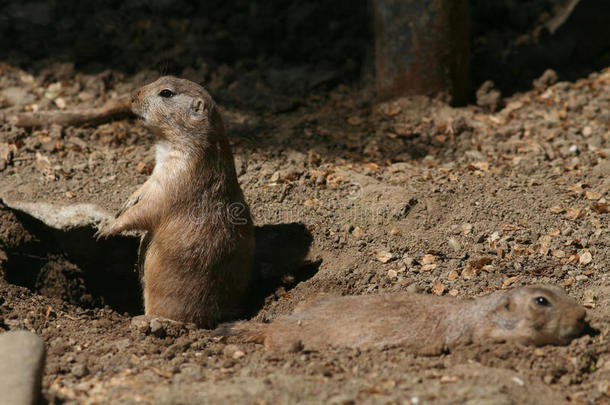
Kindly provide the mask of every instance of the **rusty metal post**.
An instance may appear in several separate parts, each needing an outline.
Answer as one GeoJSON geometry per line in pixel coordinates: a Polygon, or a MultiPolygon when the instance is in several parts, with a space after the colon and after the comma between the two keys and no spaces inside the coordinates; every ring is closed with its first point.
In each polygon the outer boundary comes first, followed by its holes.
{"type": "Polygon", "coordinates": [[[468,101],[470,89],[470,46],[468,0],[373,0],[374,8],[376,76],[377,94],[382,99],[407,95],[441,93],[453,104],[463,104],[468,101]]]}

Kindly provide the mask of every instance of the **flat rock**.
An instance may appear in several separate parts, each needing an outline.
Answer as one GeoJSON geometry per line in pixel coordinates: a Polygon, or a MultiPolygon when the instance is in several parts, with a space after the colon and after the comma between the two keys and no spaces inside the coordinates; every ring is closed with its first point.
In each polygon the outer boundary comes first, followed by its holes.
{"type": "Polygon", "coordinates": [[[4,203],[10,208],[21,211],[41,221],[50,227],[61,230],[67,230],[73,228],[91,226],[112,218],[112,215],[106,212],[99,207],[93,204],[80,203],[71,205],[66,205],[54,204],[43,202],[29,202],[4,200],[4,203]]]}
{"type": "Polygon", "coordinates": [[[40,395],[41,381],[45,357],[45,348],[43,340],[34,333],[27,331],[11,331],[0,334],[0,393],[2,403],[19,405],[24,404],[36,404],[40,395]]]}

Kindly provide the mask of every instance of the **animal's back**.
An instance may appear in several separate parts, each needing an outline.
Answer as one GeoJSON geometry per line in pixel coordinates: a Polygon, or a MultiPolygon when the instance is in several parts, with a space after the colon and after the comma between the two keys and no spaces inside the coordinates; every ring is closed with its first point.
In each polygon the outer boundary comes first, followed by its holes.
{"type": "MultiPolygon", "coordinates": [[[[434,336],[442,336],[445,332],[445,317],[446,305],[439,305],[438,297],[429,297],[421,295],[383,295],[328,297],[316,300],[295,311],[292,315],[279,318],[267,328],[265,344],[268,349],[288,347],[299,341],[307,348],[319,348],[329,345],[355,347],[381,347],[387,345],[425,346],[435,341],[434,336]]],[[[446,302],[442,298],[439,302],[446,302]]]]}

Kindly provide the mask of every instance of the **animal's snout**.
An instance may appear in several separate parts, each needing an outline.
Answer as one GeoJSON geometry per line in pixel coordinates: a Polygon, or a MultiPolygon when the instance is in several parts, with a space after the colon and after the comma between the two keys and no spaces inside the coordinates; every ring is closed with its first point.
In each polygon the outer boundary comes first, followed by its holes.
{"type": "Polygon", "coordinates": [[[583,325],[585,324],[586,312],[587,311],[583,308],[578,308],[578,310],[575,315],[575,320],[578,324],[583,325]]]}
{"type": "Polygon", "coordinates": [[[131,103],[132,105],[136,103],[140,96],[141,92],[141,90],[139,89],[132,92],[131,99],[131,103]]]}
{"type": "Polygon", "coordinates": [[[586,316],[586,311],[583,307],[579,307],[574,310],[566,319],[567,323],[565,324],[565,328],[566,328],[562,334],[570,338],[579,336],[585,331],[587,327],[586,316]]]}

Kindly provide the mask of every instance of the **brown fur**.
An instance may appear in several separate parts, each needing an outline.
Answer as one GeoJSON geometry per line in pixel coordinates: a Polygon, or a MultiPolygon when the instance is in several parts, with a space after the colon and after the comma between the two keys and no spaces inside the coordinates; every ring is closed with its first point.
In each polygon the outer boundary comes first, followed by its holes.
{"type": "Polygon", "coordinates": [[[462,343],[487,340],[496,341],[513,341],[530,345],[565,344],[584,331],[586,311],[558,287],[524,287],[495,293],[471,300],[465,300],[427,295],[400,294],[332,297],[316,298],[296,309],[291,315],[281,317],[270,324],[243,322],[221,326],[220,333],[237,335],[264,344],[268,350],[293,348],[299,342],[307,349],[322,348],[329,345],[355,347],[380,347],[388,345],[403,345],[418,350],[427,350],[433,347],[447,347],[462,343]],[[542,296],[550,305],[540,305],[534,300],[542,296]]]}
{"type": "Polygon", "coordinates": [[[218,109],[211,97],[201,86],[187,80],[170,77],[164,77],[137,90],[132,94],[132,109],[158,137],[156,165],[151,176],[127,201],[114,220],[98,231],[99,238],[130,230],[142,230],[147,232],[141,247],[145,311],[147,315],[194,323],[200,326],[209,327],[236,314],[251,279],[254,243],[253,225],[248,208],[237,180],[233,158],[218,109]],[[161,97],[161,91],[168,89],[174,94],[169,97],[161,97]]]}

